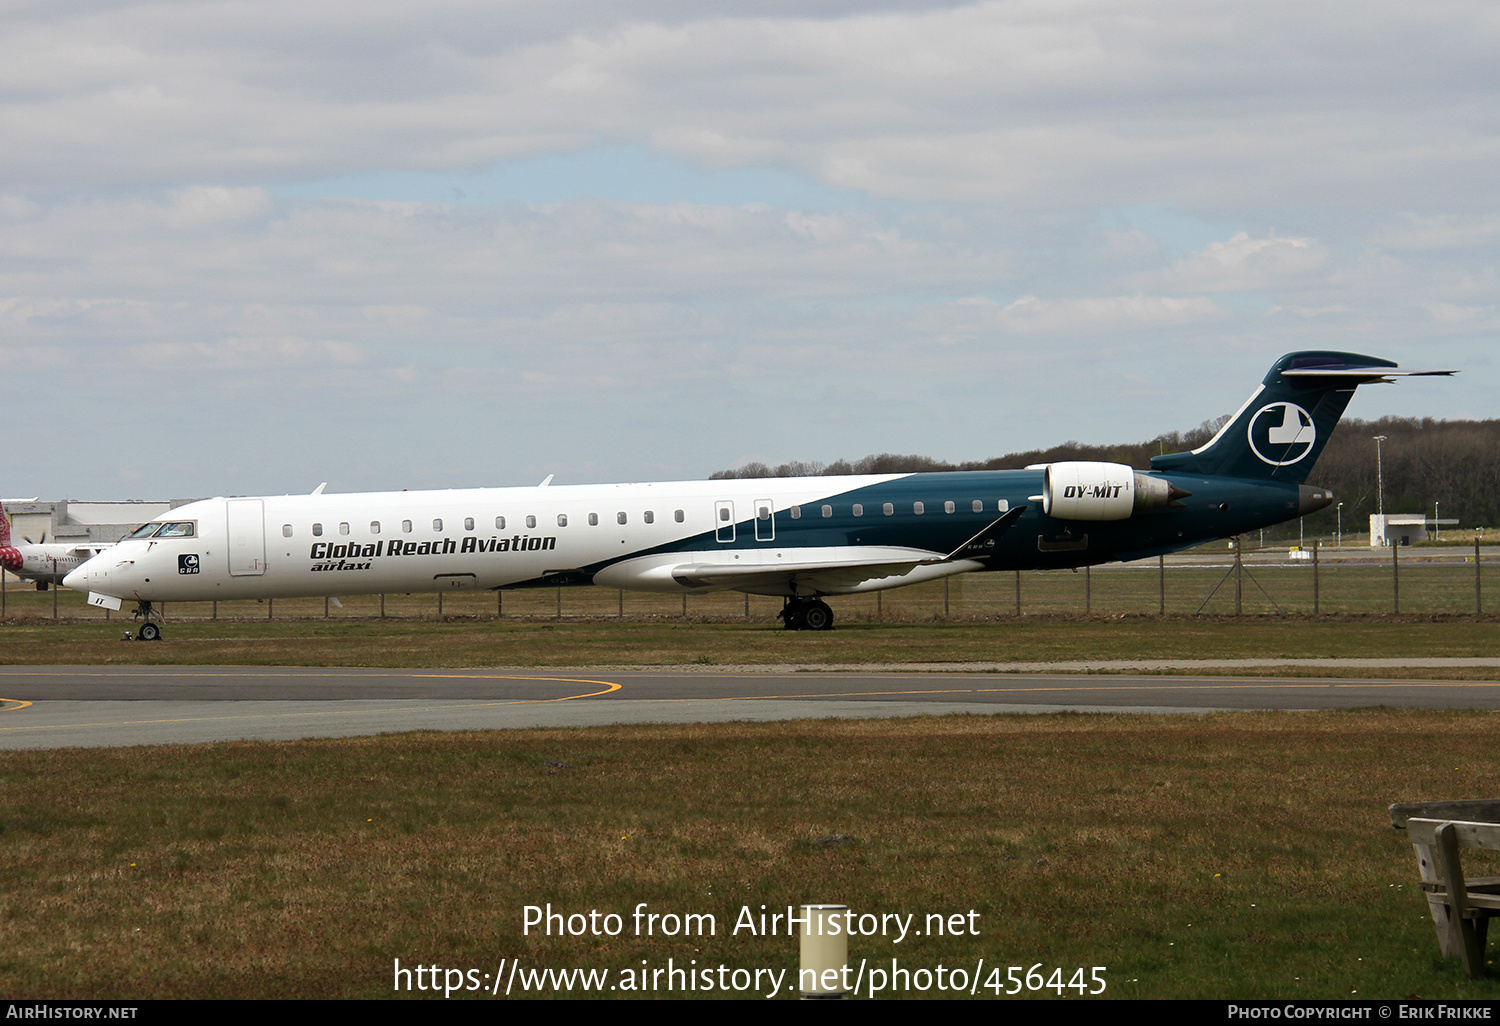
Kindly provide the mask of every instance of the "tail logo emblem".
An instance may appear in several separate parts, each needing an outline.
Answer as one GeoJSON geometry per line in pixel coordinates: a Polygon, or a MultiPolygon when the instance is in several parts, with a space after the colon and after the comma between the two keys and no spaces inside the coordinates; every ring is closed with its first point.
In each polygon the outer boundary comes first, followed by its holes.
{"type": "Polygon", "coordinates": [[[1273,466],[1286,466],[1302,460],[1313,450],[1316,439],[1316,428],[1309,413],[1297,405],[1286,402],[1276,402],[1263,407],[1250,419],[1246,437],[1254,454],[1262,461],[1273,466]],[[1267,451],[1275,453],[1278,458],[1267,455],[1267,451]]]}

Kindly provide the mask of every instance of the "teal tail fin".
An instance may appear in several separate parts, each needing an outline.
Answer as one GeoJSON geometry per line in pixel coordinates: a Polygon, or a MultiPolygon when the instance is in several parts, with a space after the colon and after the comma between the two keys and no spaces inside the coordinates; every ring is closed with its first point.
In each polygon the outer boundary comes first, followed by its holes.
{"type": "Polygon", "coordinates": [[[1255,393],[1209,442],[1194,451],[1157,456],[1151,459],[1152,470],[1203,475],[1275,480],[1299,484],[1305,481],[1357,387],[1362,384],[1393,381],[1397,377],[1420,375],[1447,375],[1453,371],[1401,370],[1393,362],[1359,354],[1328,351],[1308,351],[1284,355],[1272,367],[1255,393]]]}

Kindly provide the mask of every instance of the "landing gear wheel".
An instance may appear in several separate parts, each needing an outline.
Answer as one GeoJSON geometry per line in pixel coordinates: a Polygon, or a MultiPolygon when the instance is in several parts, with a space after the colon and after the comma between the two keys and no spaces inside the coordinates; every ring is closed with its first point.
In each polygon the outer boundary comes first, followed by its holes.
{"type": "Polygon", "coordinates": [[[787,630],[830,630],[833,625],[833,614],[831,608],[820,600],[801,599],[788,602],[778,615],[783,619],[787,630]]]}
{"type": "Polygon", "coordinates": [[[821,601],[815,601],[805,606],[801,613],[801,620],[804,628],[810,630],[831,630],[833,626],[833,614],[831,608],[825,603],[821,601]]]}
{"type": "Polygon", "coordinates": [[[161,639],[161,629],[155,624],[149,622],[141,625],[137,633],[137,641],[156,641],[161,639]]]}

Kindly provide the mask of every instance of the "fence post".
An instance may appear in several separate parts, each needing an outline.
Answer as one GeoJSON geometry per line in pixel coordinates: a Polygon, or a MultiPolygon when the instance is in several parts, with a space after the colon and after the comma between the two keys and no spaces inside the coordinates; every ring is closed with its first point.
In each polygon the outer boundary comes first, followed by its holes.
{"type": "Polygon", "coordinates": [[[1165,610],[1165,559],[1164,554],[1159,556],[1159,616],[1164,616],[1165,610]]]}
{"type": "Polygon", "coordinates": [[[497,599],[497,619],[503,618],[503,590],[499,588],[496,589],[497,599]]]}
{"type": "Polygon", "coordinates": [[[273,619],[274,611],[274,598],[268,598],[267,603],[268,613],[267,617],[268,621],[273,619]]]}
{"type": "Polygon", "coordinates": [[[1085,611],[1086,615],[1091,614],[1091,568],[1085,565],[1085,611]]]}
{"type": "Polygon", "coordinates": [[[1475,555],[1474,559],[1475,567],[1475,594],[1476,614],[1482,614],[1481,572],[1480,574],[1481,561],[1480,544],[1479,538],[1476,534],[1475,543],[1475,555]]]}
{"type": "Polygon", "coordinates": [[[382,619],[386,618],[385,601],[386,596],[382,592],[379,597],[380,601],[380,618],[382,619]]]}
{"type": "Polygon", "coordinates": [[[1021,583],[1021,572],[1018,568],[1015,572],[1015,614],[1018,618],[1022,616],[1021,583]]]}
{"type": "Polygon", "coordinates": [[[217,601],[215,600],[212,604],[212,619],[215,620],[217,619],[217,601]]]}
{"type": "Polygon", "coordinates": [[[1399,544],[1392,544],[1393,588],[1393,612],[1399,614],[1399,544]]]}
{"type": "Polygon", "coordinates": [[[949,620],[949,587],[951,578],[944,576],[944,620],[949,620]]]}
{"type": "Polygon", "coordinates": [[[1242,616],[1242,551],[1243,535],[1235,537],[1235,563],[1234,567],[1235,577],[1235,616],[1242,616]]]}
{"type": "Polygon", "coordinates": [[[437,592],[438,602],[438,617],[442,619],[444,610],[444,596],[442,591],[437,592]]]}
{"type": "Polygon", "coordinates": [[[562,614],[562,589],[560,585],[556,589],[556,617],[561,620],[562,614]]]}
{"type": "Polygon", "coordinates": [[[623,616],[623,588],[618,589],[618,596],[617,615],[622,618],[623,616]]]}
{"type": "Polygon", "coordinates": [[[687,595],[685,592],[682,596],[682,618],[687,619],[687,595]]]}
{"type": "Polygon", "coordinates": [[[883,591],[877,591],[877,620],[883,620],[883,591]]]}
{"type": "Polygon", "coordinates": [[[1322,541],[1315,539],[1312,552],[1313,566],[1313,611],[1316,616],[1319,612],[1320,602],[1319,559],[1319,551],[1322,541]]]}

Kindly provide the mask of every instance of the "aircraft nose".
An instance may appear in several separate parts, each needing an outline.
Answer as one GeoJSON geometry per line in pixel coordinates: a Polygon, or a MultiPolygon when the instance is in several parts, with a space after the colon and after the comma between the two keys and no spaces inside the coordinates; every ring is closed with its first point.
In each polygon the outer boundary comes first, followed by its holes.
{"type": "Polygon", "coordinates": [[[88,575],[85,571],[85,563],[66,574],[61,582],[64,587],[82,591],[88,589],[88,575]]]}

